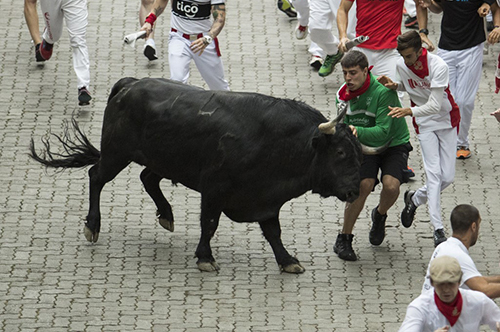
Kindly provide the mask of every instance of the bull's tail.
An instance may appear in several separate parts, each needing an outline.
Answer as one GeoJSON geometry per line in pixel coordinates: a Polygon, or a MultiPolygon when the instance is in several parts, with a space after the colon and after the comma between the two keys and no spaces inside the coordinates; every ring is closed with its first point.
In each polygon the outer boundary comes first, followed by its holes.
{"type": "Polygon", "coordinates": [[[108,98],[108,104],[112,99],[113,97],[125,87],[129,85],[138,81],[138,79],[136,78],[129,77],[125,77],[116,82],[113,86],[111,90],[110,94],[108,98]]]}
{"type": "Polygon", "coordinates": [[[61,136],[52,133],[51,136],[54,136],[61,144],[64,151],[63,153],[50,152],[50,136],[43,138],[42,142],[45,148],[41,154],[38,154],[35,149],[35,145],[33,139],[31,139],[30,150],[29,156],[36,161],[39,162],[47,167],[67,169],[68,168],[83,168],[83,167],[96,164],[100,158],[100,151],[92,145],[78,125],[75,119],[72,119],[71,125],[72,129],[66,121],[63,135],[61,136]],[[73,134],[69,134],[71,130],[73,134]]]}

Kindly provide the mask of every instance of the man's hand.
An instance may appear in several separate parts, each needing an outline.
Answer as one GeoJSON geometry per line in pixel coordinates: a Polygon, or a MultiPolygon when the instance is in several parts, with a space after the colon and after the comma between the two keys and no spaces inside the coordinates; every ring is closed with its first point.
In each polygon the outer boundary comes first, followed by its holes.
{"type": "Polygon", "coordinates": [[[204,37],[201,37],[191,43],[190,47],[193,52],[193,53],[197,54],[199,51],[199,56],[201,56],[205,49],[209,44],[205,42],[205,41],[204,37]]]}
{"type": "Polygon", "coordinates": [[[489,33],[488,38],[488,42],[491,44],[498,43],[500,40],[500,28],[496,27],[498,28],[495,28],[489,33]]]}
{"type": "Polygon", "coordinates": [[[427,45],[427,47],[426,47],[429,52],[431,52],[435,50],[435,47],[431,40],[428,37],[428,36],[422,33],[420,33],[420,37],[421,37],[423,43],[427,45]]]}
{"type": "Polygon", "coordinates": [[[486,3],[483,3],[481,7],[477,11],[480,17],[484,17],[489,13],[490,9],[490,5],[486,3]]]}
{"type": "Polygon", "coordinates": [[[345,37],[343,38],[341,38],[339,42],[338,48],[341,52],[346,53],[348,51],[346,45],[346,43],[350,41],[350,39],[345,37]]]}
{"type": "Polygon", "coordinates": [[[357,136],[357,131],[355,127],[356,126],[350,125],[349,126],[349,127],[351,130],[354,136],[357,137],[358,135],[357,136]]]}
{"type": "Polygon", "coordinates": [[[500,122],[500,109],[498,109],[494,112],[493,112],[489,114],[493,116],[498,120],[496,121],[500,122]]]}
{"type": "Polygon", "coordinates": [[[141,31],[146,31],[146,38],[150,36],[149,35],[152,31],[152,26],[149,22],[145,22],[141,29],[141,31]]]}
{"type": "Polygon", "coordinates": [[[446,325],[448,326],[445,326],[434,331],[435,332],[448,332],[450,328],[450,326],[446,325]]]}
{"type": "Polygon", "coordinates": [[[432,5],[432,1],[430,0],[419,0],[418,3],[418,4],[424,8],[428,8],[432,5]]]}
{"type": "Polygon", "coordinates": [[[398,86],[398,84],[394,82],[388,77],[384,75],[377,77],[378,82],[385,86],[386,87],[393,90],[396,90],[398,86]]]}
{"type": "Polygon", "coordinates": [[[410,108],[393,107],[389,106],[388,107],[390,111],[388,114],[388,116],[390,116],[394,118],[401,118],[405,116],[412,116],[413,114],[410,108]]]}

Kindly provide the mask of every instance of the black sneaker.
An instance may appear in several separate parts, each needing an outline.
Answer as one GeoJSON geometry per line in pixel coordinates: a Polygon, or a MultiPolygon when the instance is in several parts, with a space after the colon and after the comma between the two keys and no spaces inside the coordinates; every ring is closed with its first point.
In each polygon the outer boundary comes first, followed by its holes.
{"type": "Polygon", "coordinates": [[[446,241],[447,239],[444,232],[444,229],[441,228],[434,231],[434,246],[436,247],[441,243],[446,241]]]}
{"type": "Polygon", "coordinates": [[[153,46],[149,45],[146,45],[143,52],[145,56],[150,60],[148,61],[153,61],[158,59],[158,58],[156,54],[156,50],[153,46]]]}
{"type": "Polygon", "coordinates": [[[333,246],[334,251],[338,256],[340,258],[347,261],[356,261],[357,257],[353,250],[352,245],[352,243],[354,235],[352,234],[338,234],[334,248],[333,246]]]}
{"type": "Polygon", "coordinates": [[[291,2],[288,0],[278,0],[277,2],[277,6],[279,10],[286,14],[287,16],[291,18],[295,18],[297,17],[297,13],[291,2]]]}
{"type": "Polygon", "coordinates": [[[372,220],[372,225],[371,229],[369,233],[369,240],[372,245],[380,245],[383,241],[385,237],[385,223],[387,218],[387,214],[381,215],[378,211],[378,206],[372,210],[371,218],[372,220]]]}
{"type": "Polygon", "coordinates": [[[36,62],[44,62],[46,61],[42,56],[40,52],[40,49],[41,43],[35,45],[35,56],[36,62]]]}
{"type": "Polygon", "coordinates": [[[405,206],[402,212],[401,213],[401,221],[403,226],[407,228],[408,228],[412,225],[417,207],[414,203],[413,204],[412,198],[415,193],[415,191],[407,190],[404,195],[404,198],[405,206]]]}
{"type": "Polygon", "coordinates": [[[86,87],[83,87],[78,89],[78,97],[79,105],[82,106],[89,105],[92,98],[90,95],[90,94],[86,87]]]}
{"type": "Polygon", "coordinates": [[[418,21],[416,16],[414,17],[409,16],[405,21],[404,23],[406,28],[411,29],[419,29],[418,21]]]}

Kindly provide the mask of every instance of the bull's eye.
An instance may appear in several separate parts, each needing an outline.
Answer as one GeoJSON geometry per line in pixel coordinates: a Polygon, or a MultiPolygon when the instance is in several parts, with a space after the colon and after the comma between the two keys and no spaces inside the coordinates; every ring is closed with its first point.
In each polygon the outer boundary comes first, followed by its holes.
{"type": "Polygon", "coordinates": [[[339,149],[338,151],[337,149],[337,157],[343,158],[344,156],[345,158],[345,153],[344,151],[339,149]]]}

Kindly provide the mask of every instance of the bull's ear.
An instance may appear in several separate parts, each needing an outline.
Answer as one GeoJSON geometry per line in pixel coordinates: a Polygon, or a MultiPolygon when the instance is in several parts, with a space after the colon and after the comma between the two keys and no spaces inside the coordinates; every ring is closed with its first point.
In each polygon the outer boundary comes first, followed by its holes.
{"type": "Polygon", "coordinates": [[[315,136],[312,139],[312,147],[316,150],[321,143],[323,139],[324,141],[324,135],[320,135],[322,134],[315,136]]]}

